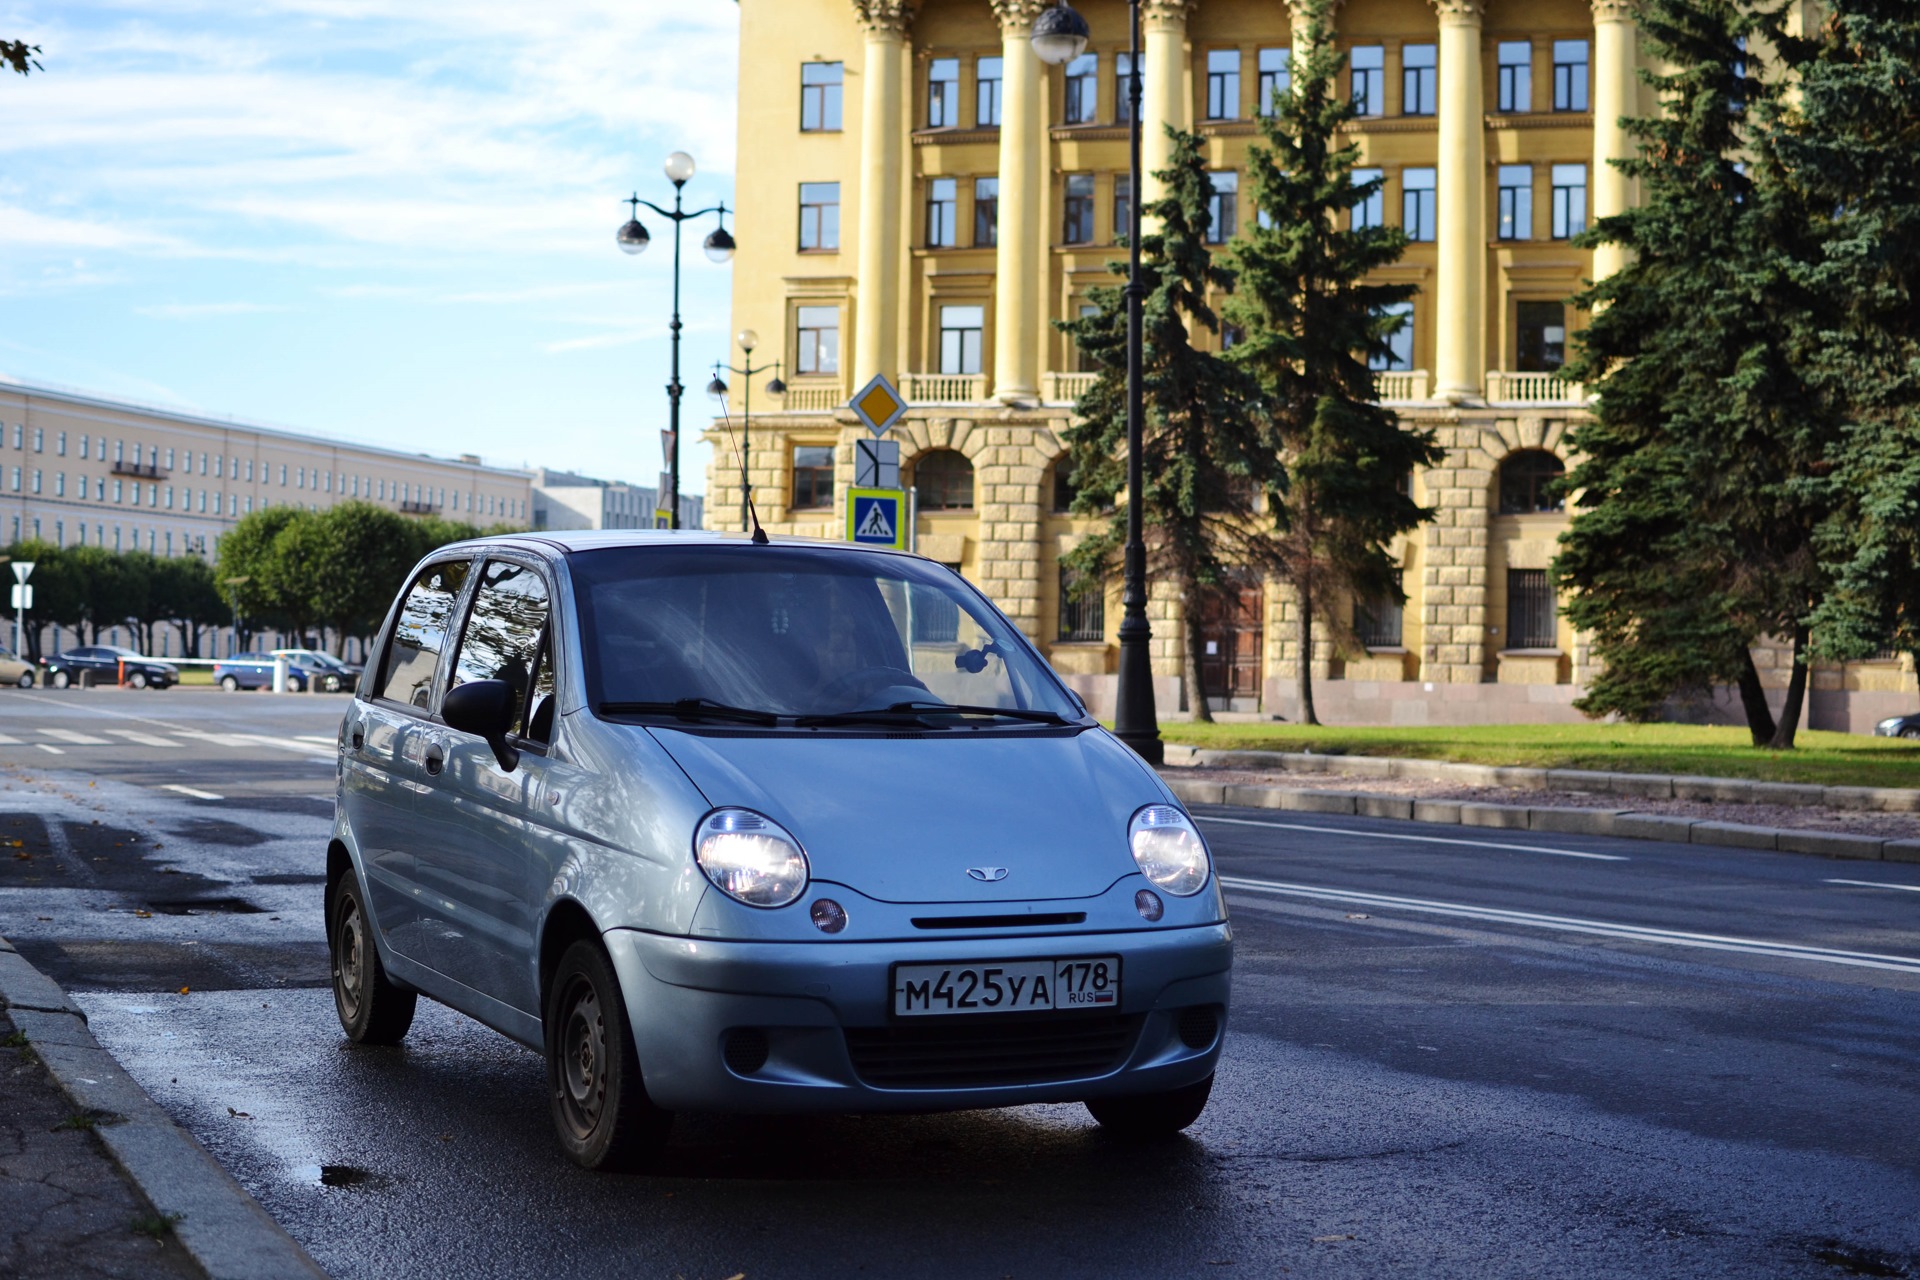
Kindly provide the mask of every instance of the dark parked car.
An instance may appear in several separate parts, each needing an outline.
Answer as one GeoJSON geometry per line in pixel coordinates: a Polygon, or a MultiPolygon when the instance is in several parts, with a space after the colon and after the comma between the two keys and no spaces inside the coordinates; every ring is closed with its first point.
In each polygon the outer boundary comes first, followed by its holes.
{"type": "Polygon", "coordinates": [[[254,651],[235,654],[216,665],[213,670],[213,681],[226,690],[271,688],[276,657],[284,655],[288,661],[288,688],[294,692],[306,692],[310,686],[331,692],[351,687],[358,677],[357,670],[351,671],[330,656],[310,650],[278,650],[270,652],[254,651]]]}
{"type": "Polygon", "coordinates": [[[163,689],[178,682],[179,674],[176,666],[118,646],[96,645],[76,648],[53,655],[45,661],[47,683],[55,688],[65,688],[80,681],[83,674],[91,673],[94,683],[124,683],[135,689],[153,688],[163,689]]]}
{"type": "Polygon", "coordinates": [[[1920,712],[1902,716],[1889,718],[1881,721],[1875,726],[1874,735],[1878,736],[1920,739],[1920,712]]]}

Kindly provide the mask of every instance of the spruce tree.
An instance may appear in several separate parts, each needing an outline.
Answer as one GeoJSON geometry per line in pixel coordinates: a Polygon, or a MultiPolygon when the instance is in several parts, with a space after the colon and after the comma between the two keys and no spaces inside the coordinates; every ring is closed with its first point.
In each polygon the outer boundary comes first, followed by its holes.
{"type": "Polygon", "coordinates": [[[1580,243],[1622,245],[1633,252],[1630,264],[1574,299],[1593,316],[1567,374],[1599,392],[1592,418],[1569,432],[1579,462],[1562,486],[1576,501],[1555,567],[1574,626],[1591,634],[1601,669],[1578,706],[1585,712],[1649,720],[1671,696],[1704,693],[1717,683],[1737,685],[1754,745],[1792,747],[1807,684],[1809,626],[1826,588],[1812,545],[1829,494],[1820,463],[1833,431],[1807,381],[1804,348],[1818,316],[1793,267],[1808,219],[1765,144],[1783,100],[1780,77],[1759,66],[1756,37],[1767,30],[1768,14],[1733,0],[1648,0],[1639,17],[1649,50],[1668,70],[1649,77],[1667,106],[1659,116],[1628,121],[1642,154],[1620,166],[1641,183],[1640,205],[1600,221],[1580,243]],[[1764,635],[1791,639],[1794,657],[1785,706],[1775,722],[1749,650],[1764,635]]]}
{"type": "MultiPolygon", "coordinates": [[[[1170,167],[1155,174],[1167,187],[1164,198],[1142,207],[1155,229],[1142,237],[1143,337],[1143,519],[1150,577],[1173,583],[1183,606],[1188,702],[1196,719],[1211,720],[1200,676],[1198,635],[1206,596],[1225,590],[1239,571],[1265,571],[1274,563],[1270,531],[1263,527],[1255,496],[1281,485],[1277,448],[1258,411],[1256,389],[1239,368],[1194,341],[1195,330],[1217,335],[1221,324],[1208,299],[1212,292],[1232,289],[1232,276],[1216,263],[1207,242],[1214,188],[1206,170],[1199,136],[1168,129],[1174,144],[1170,167]]],[[[1125,288],[1103,287],[1090,291],[1091,315],[1058,325],[1097,368],[1099,377],[1078,402],[1078,419],[1064,431],[1076,513],[1107,515],[1108,523],[1064,557],[1069,574],[1098,591],[1119,563],[1126,539],[1127,323],[1125,288]]]]}
{"type": "Polygon", "coordinates": [[[1406,428],[1379,400],[1371,361],[1402,322],[1390,309],[1415,295],[1413,286],[1367,283],[1370,273],[1399,259],[1407,242],[1403,230],[1381,226],[1342,230],[1339,219],[1380,191],[1380,180],[1353,182],[1358,147],[1341,139],[1340,128],[1357,114],[1356,104],[1339,96],[1336,82],[1344,60],[1330,39],[1329,0],[1309,0],[1307,51],[1292,66],[1293,86],[1260,121],[1262,142],[1250,147],[1247,167],[1261,219],[1236,243],[1228,263],[1239,285],[1225,307],[1227,320],[1245,333],[1230,355],[1259,384],[1284,460],[1288,485],[1273,489],[1279,573],[1296,592],[1298,716],[1316,725],[1311,666],[1316,621],[1343,645],[1353,640],[1342,605],[1405,598],[1387,544],[1434,514],[1411,499],[1406,482],[1416,467],[1434,465],[1444,456],[1431,432],[1406,428]]]}

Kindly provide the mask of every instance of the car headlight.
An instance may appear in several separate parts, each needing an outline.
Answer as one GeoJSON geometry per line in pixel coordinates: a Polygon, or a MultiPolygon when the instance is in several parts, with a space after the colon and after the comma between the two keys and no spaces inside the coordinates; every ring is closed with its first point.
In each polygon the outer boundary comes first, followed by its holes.
{"type": "Polygon", "coordinates": [[[694,835],[695,858],[708,878],[720,891],[749,906],[771,908],[789,905],[805,891],[809,877],[808,861],[797,841],[777,823],[755,811],[735,808],[717,810],[702,820],[694,835]]]}
{"type": "Polygon", "coordinates": [[[1143,875],[1158,888],[1177,896],[1189,896],[1199,891],[1207,882],[1210,868],[1206,847],[1191,822],[1181,810],[1171,805],[1157,804],[1144,807],[1133,816],[1129,829],[1129,843],[1132,854],[1143,875]]]}
{"type": "Polygon", "coordinates": [[[1904,717],[1894,717],[1879,722],[1876,726],[1876,732],[1882,736],[1890,736],[1897,732],[1904,717]]]}

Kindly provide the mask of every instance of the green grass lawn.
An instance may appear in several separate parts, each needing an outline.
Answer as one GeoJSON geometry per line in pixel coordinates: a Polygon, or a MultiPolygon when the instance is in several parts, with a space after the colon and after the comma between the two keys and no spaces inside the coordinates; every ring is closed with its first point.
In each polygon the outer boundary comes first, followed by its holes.
{"type": "Polygon", "coordinates": [[[1658,724],[1493,725],[1457,727],[1311,727],[1279,723],[1201,723],[1167,722],[1161,726],[1165,741],[1209,748],[1413,757],[1492,765],[1580,769],[1620,772],[1717,776],[1834,785],[1920,788],[1920,743],[1833,732],[1801,731],[1795,751],[1771,752],[1749,746],[1745,728],[1658,724]]]}
{"type": "Polygon", "coordinates": [[[184,687],[213,687],[212,668],[192,667],[184,667],[180,669],[178,684],[184,687]]]}

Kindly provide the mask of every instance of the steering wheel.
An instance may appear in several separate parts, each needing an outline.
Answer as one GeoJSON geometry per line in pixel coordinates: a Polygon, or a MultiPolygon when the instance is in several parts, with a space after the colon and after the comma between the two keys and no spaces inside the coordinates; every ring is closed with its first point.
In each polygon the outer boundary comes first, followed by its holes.
{"type": "Polygon", "coordinates": [[[910,671],[893,666],[873,666],[846,673],[831,680],[817,690],[815,696],[829,705],[844,701],[857,706],[864,699],[883,688],[905,685],[924,691],[929,691],[926,685],[910,671]]]}

